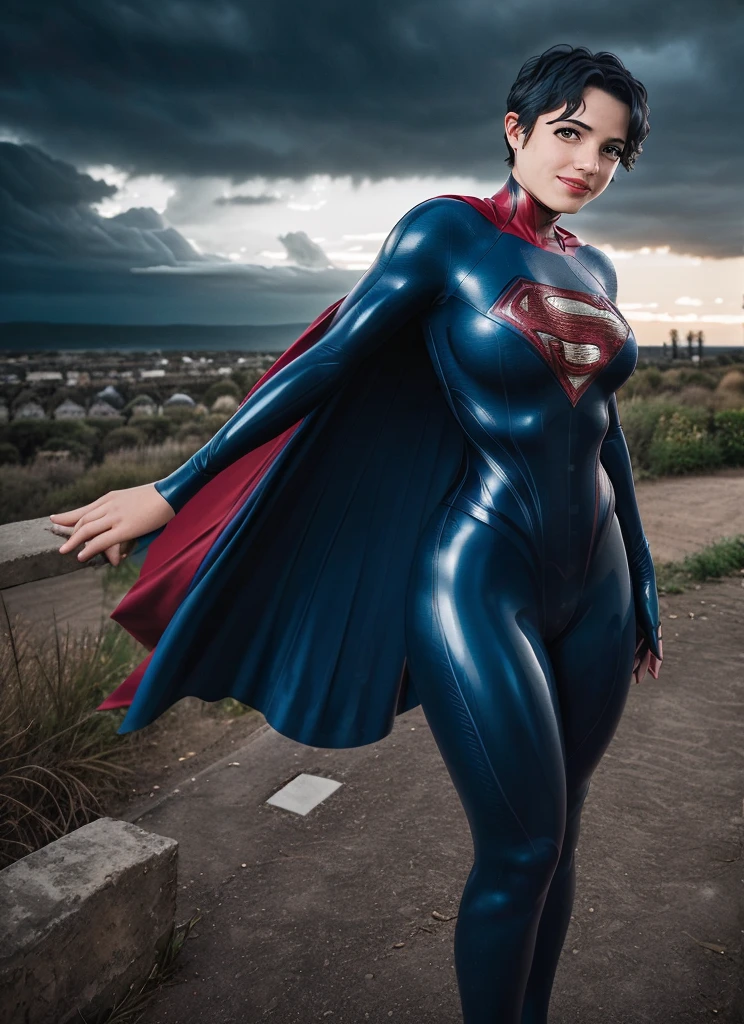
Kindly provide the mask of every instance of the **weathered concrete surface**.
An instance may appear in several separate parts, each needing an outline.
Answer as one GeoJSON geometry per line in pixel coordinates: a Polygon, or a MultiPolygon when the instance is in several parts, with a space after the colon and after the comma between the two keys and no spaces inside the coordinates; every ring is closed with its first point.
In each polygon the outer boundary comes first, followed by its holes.
{"type": "MultiPolygon", "coordinates": [[[[454,920],[473,854],[467,821],[419,707],[398,719],[393,735],[368,747],[335,751],[304,747],[262,726],[249,744],[162,797],[150,811],[130,814],[145,827],[179,838],[180,847],[179,921],[200,909],[203,919],[181,954],[177,985],[161,988],[140,1024],[222,1024],[269,1019],[279,1024],[405,1020],[419,1024],[455,1024],[461,1017],[453,963],[454,920]],[[344,784],[304,818],[264,803],[268,797],[299,772],[325,775],[344,784]]],[[[688,1024],[710,1019],[732,1024],[744,1021],[742,940],[744,876],[744,591],[738,578],[663,599],[665,659],[660,678],[632,687],[620,727],[594,777],[582,820],[574,914],[558,971],[550,1024],[688,1024]]]]}
{"type": "Polygon", "coordinates": [[[160,942],[165,938],[174,919],[177,882],[177,842],[127,822],[102,817],[0,871],[0,1018],[4,1024],[64,1024],[69,1020],[79,1020],[78,1009],[103,1009],[119,1001],[133,982],[141,984],[149,974],[160,942]]]}
{"type": "Polygon", "coordinates": [[[65,574],[96,565],[108,564],[103,554],[95,556],[82,566],[77,559],[77,550],[61,555],[59,549],[66,537],[52,531],[52,524],[47,516],[22,522],[0,525],[0,589],[12,587],[65,574]]]}

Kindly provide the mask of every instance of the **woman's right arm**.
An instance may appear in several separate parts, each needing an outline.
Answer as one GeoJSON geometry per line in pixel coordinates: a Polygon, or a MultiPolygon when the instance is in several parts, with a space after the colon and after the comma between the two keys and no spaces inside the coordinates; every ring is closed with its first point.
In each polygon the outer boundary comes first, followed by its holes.
{"type": "Polygon", "coordinates": [[[435,198],[421,203],[405,214],[388,236],[373,264],[340,305],[330,326],[320,340],[268,379],[212,438],[184,464],[154,486],[176,512],[214,475],[248,452],[283,432],[329,398],[364,358],[386,339],[390,331],[424,310],[446,291],[450,259],[451,225],[460,205],[455,199],[435,198]]]}

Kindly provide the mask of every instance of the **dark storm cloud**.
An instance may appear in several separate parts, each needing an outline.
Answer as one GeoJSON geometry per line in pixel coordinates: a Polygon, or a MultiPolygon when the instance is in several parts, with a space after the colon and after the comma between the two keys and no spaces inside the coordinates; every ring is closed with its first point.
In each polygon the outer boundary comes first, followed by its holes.
{"type": "Polygon", "coordinates": [[[65,162],[51,157],[34,146],[0,142],[0,259],[4,262],[17,261],[26,266],[63,263],[80,269],[126,268],[164,264],[174,266],[183,261],[201,261],[208,258],[196,252],[188,242],[153,209],[132,209],[113,217],[103,218],[90,205],[116,194],[116,187],[81,173],[65,162]]]}
{"type": "Polygon", "coordinates": [[[490,0],[409,0],[353,6],[344,0],[278,0],[272,3],[230,0],[209,5],[191,0],[153,6],[148,0],[68,0],[52,6],[44,0],[17,0],[5,20],[0,67],[0,103],[6,128],[77,164],[111,163],[130,172],[227,177],[236,183],[255,176],[303,177],[316,172],[375,179],[413,175],[473,175],[496,186],[504,177],[503,113],[506,94],[522,61],[559,41],[614,51],[649,90],[652,132],[627,186],[606,191],[598,213],[588,208],[581,220],[604,238],[630,245],[665,243],[699,255],[740,255],[740,169],[744,155],[744,134],[739,131],[743,73],[744,7],[736,0],[679,0],[673,5],[636,0],[604,0],[572,5],[545,0],[499,3],[490,0]]]}
{"type": "Polygon", "coordinates": [[[271,195],[261,195],[257,196],[249,195],[236,195],[229,197],[221,196],[213,200],[214,204],[220,206],[230,205],[245,206],[253,206],[274,204],[280,201],[280,197],[271,195]]]}
{"type": "Polygon", "coordinates": [[[294,267],[237,266],[219,256],[199,253],[152,208],[133,208],[113,217],[101,217],[90,204],[116,195],[116,187],[95,179],[29,145],[18,145],[0,142],[0,321],[20,319],[133,323],[211,322],[216,323],[273,322],[272,309],[280,299],[282,311],[292,321],[302,322],[314,308],[320,309],[351,288],[360,275],[331,269],[323,251],[303,232],[291,233],[283,240],[294,267]],[[308,267],[330,268],[323,272],[311,272],[308,267]],[[251,297],[248,312],[246,293],[251,297]]]}

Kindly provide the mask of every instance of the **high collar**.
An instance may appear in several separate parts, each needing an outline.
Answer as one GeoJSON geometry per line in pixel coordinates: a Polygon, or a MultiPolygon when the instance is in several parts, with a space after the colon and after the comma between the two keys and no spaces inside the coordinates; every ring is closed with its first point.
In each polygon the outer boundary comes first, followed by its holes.
{"type": "Polygon", "coordinates": [[[494,222],[504,231],[513,234],[542,249],[563,253],[568,249],[574,248],[583,244],[580,239],[569,231],[557,225],[560,214],[553,211],[524,188],[510,173],[505,183],[488,201],[494,222]],[[546,230],[545,214],[549,215],[548,223],[551,227],[546,230]]]}
{"type": "Polygon", "coordinates": [[[533,244],[542,248],[559,248],[562,252],[566,248],[560,233],[556,231],[555,225],[560,216],[545,205],[519,183],[510,172],[505,184],[491,197],[503,228],[533,244]]]}
{"type": "Polygon", "coordinates": [[[575,257],[574,250],[584,245],[583,241],[574,234],[556,223],[560,215],[551,210],[520,185],[510,172],[504,185],[492,197],[480,198],[455,194],[446,194],[437,198],[452,198],[465,201],[495,225],[500,231],[515,235],[539,248],[569,257],[575,257]],[[543,224],[546,211],[550,216],[551,231],[539,233],[538,227],[543,224]]]}

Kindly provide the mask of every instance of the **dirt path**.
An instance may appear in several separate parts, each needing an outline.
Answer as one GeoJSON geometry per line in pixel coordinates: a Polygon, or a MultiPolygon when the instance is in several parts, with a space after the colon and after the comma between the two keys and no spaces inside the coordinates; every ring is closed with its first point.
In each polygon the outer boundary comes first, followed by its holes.
{"type": "Polygon", "coordinates": [[[645,529],[654,559],[660,561],[676,561],[725,536],[744,533],[744,469],[733,469],[710,474],[661,479],[656,481],[639,481],[636,486],[638,502],[645,529]]]}

